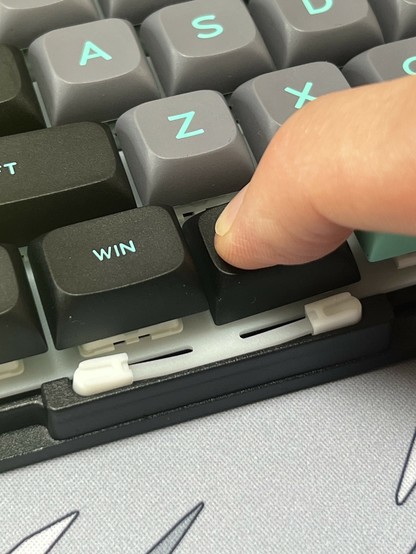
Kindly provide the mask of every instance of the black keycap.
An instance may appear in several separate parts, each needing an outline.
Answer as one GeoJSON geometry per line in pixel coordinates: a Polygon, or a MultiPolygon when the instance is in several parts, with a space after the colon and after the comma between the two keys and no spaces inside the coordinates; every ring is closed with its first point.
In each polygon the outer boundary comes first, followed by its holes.
{"type": "Polygon", "coordinates": [[[17,49],[0,44],[0,136],[10,135],[43,128],[45,125],[36,97],[29,74],[24,62],[23,56],[17,49]]]}
{"type": "Polygon", "coordinates": [[[183,230],[201,277],[210,306],[213,319],[217,325],[223,324],[277,307],[350,284],[359,280],[360,276],[355,260],[347,244],[343,245],[331,254],[320,260],[298,266],[276,266],[264,269],[250,271],[237,269],[223,261],[217,254],[214,247],[215,223],[224,206],[220,206],[193,217],[185,223],[183,230]]]}
{"type": "Polygon", "coordinates": [[[207,309],[206,300],[199,287],[197,275],[173,212],[161,207],[145,207],[55,230],[29,245],[29,255],[53,338],[58,349],[89,342],[184,316],[207,309]]]}
{"type": "Polygon", "coordinates": [[[136,206],[129,183],[110,132],[106,127],[95,123],[77,123],[69,125],[0,138],[0,241],[20,245],[26,244],[34,238],[54,228],[132,208],[136,206]]]}
{"type": "Polygon", "coordinates": [[[16,247],[9,245],[0,245],[0,364],[43,353],[47,350],[46,344],[35,306],[19,251],[16,247]]]}

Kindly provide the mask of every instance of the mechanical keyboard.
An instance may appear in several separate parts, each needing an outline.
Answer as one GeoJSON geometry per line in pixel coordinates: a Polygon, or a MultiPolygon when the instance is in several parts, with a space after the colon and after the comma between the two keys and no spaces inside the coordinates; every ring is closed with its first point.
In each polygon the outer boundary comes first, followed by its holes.
{"type": "Polygon", "coordinates": [[[326,257],[308,264],[243,272],[224,262],[214,250],[214,223],[229,199],[248,182],[271,138],[292,114],[323,94],[416,73],[416,2],[407,0],[140,0],[0,0],[0,359],[0,471],[4,471],[88,447],[366,371],[416,356],[416,238],[357,230],[346,243],[326,257]]]}

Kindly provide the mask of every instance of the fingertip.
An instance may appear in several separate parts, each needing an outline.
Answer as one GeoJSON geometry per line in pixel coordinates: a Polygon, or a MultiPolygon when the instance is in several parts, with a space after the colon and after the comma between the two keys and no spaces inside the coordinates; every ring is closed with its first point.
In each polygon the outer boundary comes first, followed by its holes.
{"type": "Polygon", "coordinates": [[[215,225],[215,232],[218,237],[223,237],[230,231],[233,224],[243,203],[248,186],[247,184],[243,189],[240,190],[237,194],[228,204],[222,212],[218,218],[215,225]]]}

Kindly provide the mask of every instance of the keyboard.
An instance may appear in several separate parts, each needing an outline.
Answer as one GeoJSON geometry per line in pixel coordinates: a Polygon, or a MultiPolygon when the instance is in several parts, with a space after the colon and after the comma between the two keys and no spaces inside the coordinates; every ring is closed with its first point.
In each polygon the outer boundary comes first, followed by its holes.
{"type": "Polygon", "coordinates": [[[1,472],[85,448],[371,370],[416,356],[416,238],[357,230],[346,243],[323,259],[299,266],[279,266],[253,271],[238,270],[221,260],[214,249],[214,225],[225,205],[250,179],[270,139],[293,113],[326,93],[416,73],[416,3],[407,0],[191,0],[0,0],[0,359],[0,468],[1,472]]]}

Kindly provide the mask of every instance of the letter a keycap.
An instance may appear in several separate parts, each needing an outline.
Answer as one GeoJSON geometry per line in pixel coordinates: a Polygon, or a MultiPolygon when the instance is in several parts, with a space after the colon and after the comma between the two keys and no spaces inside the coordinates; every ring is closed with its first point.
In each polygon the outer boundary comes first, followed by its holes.
{"type": "Polygon", "coordinates": [[[83,121],[105,121],[117,119],[120,115],[132,107],[157,98],[160,94],[135,31],[131,24],[121,19],[106,19],[76,26],[57,29],[43,35],[32,43],[29,49],[29,59],[52,125],[83,121]]]}
{"type": "Polygon", "coordinates": [[[93,59],[100,58],[106,61],[112,60],[112,56],[97,46],[97,45],[90,41],[85,42],[80,62],[80,66],[86,66],[89,61],[93,59]]]}

